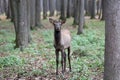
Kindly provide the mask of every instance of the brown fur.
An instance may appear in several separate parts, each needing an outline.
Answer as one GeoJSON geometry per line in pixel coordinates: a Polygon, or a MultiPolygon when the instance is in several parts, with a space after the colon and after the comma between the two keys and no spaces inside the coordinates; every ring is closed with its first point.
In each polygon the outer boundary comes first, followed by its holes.
{"type": "Polygon", "coordinates": [[[70,50],[71,36],[69,30],[61,30],[61,25],[66,22],[62,21],[63,22],[59,21],[56,21],[52,19],[50,19],[50,21],[54,26],[54,44],[56,56],[56,74],[58,74],[58,70],[59,58],[59,50],[61,53],[61,58],[62,72],[63,74],[66,70],[66,56],[65,49],[68,49],[68,54],[69,68],[70,72],[71,70],[70,55],[70,50]]]}

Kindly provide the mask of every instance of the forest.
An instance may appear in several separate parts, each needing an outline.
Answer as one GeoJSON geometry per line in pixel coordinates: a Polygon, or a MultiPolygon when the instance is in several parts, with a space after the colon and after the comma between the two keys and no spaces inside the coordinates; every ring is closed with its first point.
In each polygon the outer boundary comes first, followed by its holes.
{"type": "Polygon", "coordinates": [[[0,0],[0,80],[120,80],[120,41],[120,4],[120,0],[0,0]]]}

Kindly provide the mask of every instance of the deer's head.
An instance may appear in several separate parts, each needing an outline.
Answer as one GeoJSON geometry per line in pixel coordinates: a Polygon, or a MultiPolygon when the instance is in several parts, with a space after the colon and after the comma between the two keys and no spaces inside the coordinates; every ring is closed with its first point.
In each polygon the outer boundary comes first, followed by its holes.
{"type": "Polygon", "coordinates": [[[63,24],[67,21],[65,20],[60,20],[56,21],[58,20],[54,20],[51,18],[49,18],[49,22],[53,24],[54,26],[55,31],[60,31],[61,29],[62,24],[63,24]]]}

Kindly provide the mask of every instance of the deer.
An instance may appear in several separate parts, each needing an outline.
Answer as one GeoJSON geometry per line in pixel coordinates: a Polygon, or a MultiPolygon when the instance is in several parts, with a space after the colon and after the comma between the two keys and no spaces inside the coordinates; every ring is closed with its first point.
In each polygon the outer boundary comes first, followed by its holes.
{"type": "Polygon", "coordinates": [[[59,52],[61,52],[61,59],[62,73],[66,72],[66,55],[65,51],[67,48],[68,53],[68,57],[69,69],[70,73],[71,71],[71,67],[70,52],[70,48],[71,38],[70,31],[66,29],[61,29],[62,25],[67,21],[65,20],[58,20],[58,21],[51,18],[49,18],[49,22],[53,24],[54,28],[54,45],[56,57],[56,75],[58,75],[58,71],[59,57],[59,52]]]}

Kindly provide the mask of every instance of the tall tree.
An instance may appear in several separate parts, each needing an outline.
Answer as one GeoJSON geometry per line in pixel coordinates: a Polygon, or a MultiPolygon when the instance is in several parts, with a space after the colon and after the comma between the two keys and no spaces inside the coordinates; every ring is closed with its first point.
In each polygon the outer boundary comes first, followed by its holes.
{"type": "Polygon", "coordinates": [[[30,25],[31,29],[34,29],[35,27],[35,0],[30,0],[30,25]]]}
{"type": "Polygon", "coordinates": [[[79,9],[79,21],[78,32],[77,33],[78,35],[83,33],[83,29],[84,21],[84,0],[79,0],[78,3],[80,8],[79,9]]]}
{"type": "Polygon", "coordinates": [[[67,18],[71,17],[73,12],[72,13],[73,7],[73,5],[72,0],[68,0],[67,7],[67,18]]]}
{"type": "Polygon", "coordinates": [[[12,1],[12,5],[14,13],[14,20],[15,18],[14,23],[16,35],[16,44],[15,48],[20,48],[20,50],[22,50],[26,47],[28,46],[29,41],[29,37],[30,35],[29,33],[30,29],[29,31],[30,26],[29,28],[30,24],[30,20],[29,22],[30,18],[28,17],[30,16],[29,12],[30,14],[29,10],[30,12],[29,3],[28,5],[29,0],[10,0],[12,1]]]}
{"type": "Polygon", "coordinates": [[[89,0],[86,0],[84,1],[85,11],[85,15],[89,15],[89,11],[88,4],[89,6],[88,1],[89,0]]]}
{"type": "Polygon", "coordinates": [[[74,3],[74,12],[73,16],[74,14],[74,19],[73,23],[74,25],[78,25],[79,23],[79,10],[80,8],[78,2],[79,4],[79,0],[75,0],[74,3]]]}
{"type": "Polygon", "coordinates": [[[61,2],[61,14],[60,19],[65,20],[66,18],[66,11],[67,7],[66,3],[67,5],[67,0],[61,0],[62,4],[61,2]]]}
{"type": "Polygon", "coordinates": [[[104,68],[105,66],[104,71],[104,80],[120,80],[120,1],[118,0],[104,0],[105,17],[105,63],[104,68]]]}
{"type": "Polygon", "coordinates": [[[7,16],[8,10],[8,0],[4,0],[3,4],[4,2],[4,11],[7,16]]]}
{"type": "Polygon", "coordinates": [[[41,9],[41,5],[40,0],[36,0],[35,3],[35,7],[36,5],[35,10],[35,26],[36,26],[40,27],[41,25],[41,14],[40,16],[41,9]]]}
{"type": "Polygon", "coordinates": [[[4,0],[0,0],[0,14],[3,14],[4,12],[4,0]]]}
{"type": "Polygon", "coordinates": [[[11,0],[9,0],[9,9],[8,7],[9,11],[8,10],[11,20],[11,22],[14,22],[14,12],[13,1],[11,0]]]}
{"type": "Polygon", "coordinates": [[[16,36],[15,43],[17,39],[17,34],[18,30],[17,32],[18,20],[18,3],[17,2],[19,1],[15,0],[10,0],[11,8],[12,15],[11,13],[12,17],[11,19],[14,23],[14,27],[16,36]]]}
{"type": "Polygon", "coordinates": [[[11,7],[10,0],[8,0],[8,10],[6,14],[7,18],[8,19],[12,17],[11,14],[11,7]]]}
{"type": "Polygon", "coordinates": [[[56,9],[57,13],[56,11],[57,15],[59,15],[61,11],[60,9],[61,5],[61,0],[56,0],[56,9]]]}
{"type": "Polygon", "coordinates": [[[95,17],[95,8],[96,0],[91,0],[91,19],[94,19],[95,17]]]}
{"type": "Polygon", "coordinates": [[[104,7],[104,0],[101,1],[102,11],[102,16],[101,20],[104,20],[104,10],[105,12],[104,7]]]}
{"type": "Polygon", "coordinates": [[[101,5],[101,0],[97,0],[97,15],[101,14],[100,13],[101,5]]]}
{"type": "Polygon", "coordinates": [[[2,14],[1,9],[2,9],[1,6],[1,0],[0,3],[0,14],[2,14]]]}
{"type": "Polygon", "coordinates": [[[31,11],[30,6],[30,1],[29,0],[25,0],[27,1],[27,11],[26,15],[27,19],[27,27],[26,25],[27,29],[28,33],[27,31],[28,34],[28,43],[30,43],[32,38],[31,39],[30,28],[30,9],[31,11]]]}
{"type": "Polygon", "coordinates": [[[49,0],[43,0],[43,19],[46,19],[47,17],[47,5],[48,7],[47,1],[49,0]]]}
{"type": "Polygon", "coordinates": [[[40,12],[43,12],[43,0],[40,0],[40,12]]]}
{"type": "Polygon", "coordinates": [[[54,16],[55,8],[56,4],[56,0],[50,0],[49,3],[50,16],[54,16]]]}

